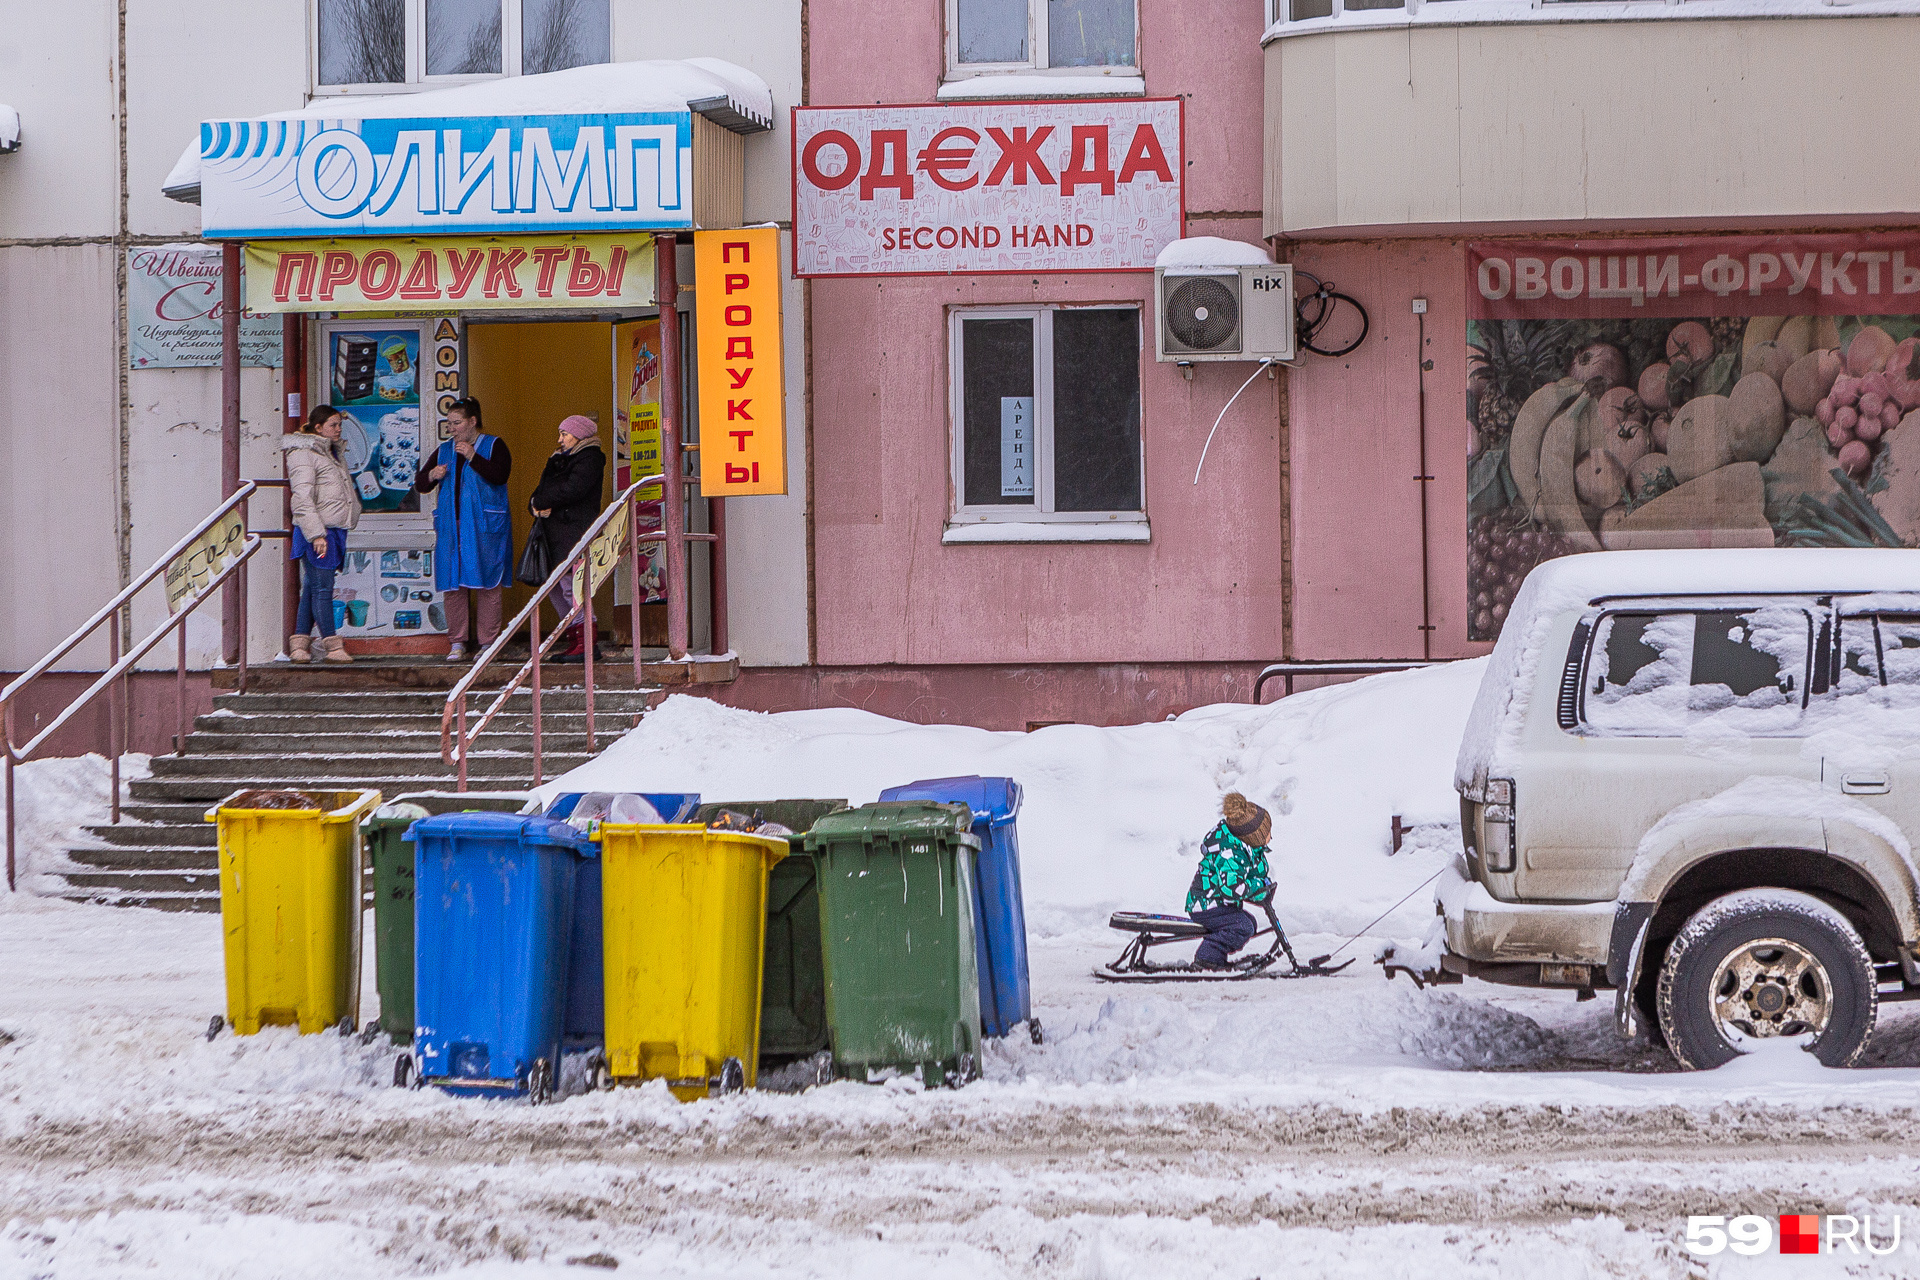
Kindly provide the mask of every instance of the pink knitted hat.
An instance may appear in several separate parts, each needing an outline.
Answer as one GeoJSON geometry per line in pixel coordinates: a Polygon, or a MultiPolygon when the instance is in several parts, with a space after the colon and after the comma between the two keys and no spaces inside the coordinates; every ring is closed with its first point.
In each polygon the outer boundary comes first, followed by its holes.
{"type": "Polygon", "coordinates": [[[559,425],[559,430],[568,434],[582,441],[596,439],[599,425],[587,416],[575,414],[565,418],[559,425]]]}

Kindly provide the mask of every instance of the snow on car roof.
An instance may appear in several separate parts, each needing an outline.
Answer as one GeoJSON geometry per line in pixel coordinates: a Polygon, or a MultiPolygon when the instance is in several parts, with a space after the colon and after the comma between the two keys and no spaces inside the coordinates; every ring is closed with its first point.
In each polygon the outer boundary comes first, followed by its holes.
{"type": "Polygon", "coordinates": [[[1455,784],[1464,791],[1480,787],[1517,739],[1531,698],[1542,648],[1558,617],[1607,597],[1904,593],[1920,591],[1920,551],[1899,549],[1771,549],[1652,550],[1585,553],[1547,561],[1528,574],[1506,619],[1466,727],[1456,765],[1455,784]]]}
{"type": "MultiPolygon", "coordinates": [[[[755,73],[721,59],[703,58],[605,63],[534,75],[504,77],[442,89],[378,96],[319,99],[304,108],[267,114],[264,119],[362,119],[585,114],[697,110],[736,131],[762,131],[772,126],[773,106],[770,86],[755,73]]],[[[197,204],[201,146],[196,135],[162,184],[164,195],[197,204]]]]}

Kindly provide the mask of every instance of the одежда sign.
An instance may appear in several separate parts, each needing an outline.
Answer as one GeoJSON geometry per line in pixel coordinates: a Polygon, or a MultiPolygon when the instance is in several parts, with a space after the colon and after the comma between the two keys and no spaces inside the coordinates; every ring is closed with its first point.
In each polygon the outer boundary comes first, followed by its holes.
{"type": "Polygon", "coordinates": [[[385,119],[283,119],[210,121],[200,125],[203,236],[217,238],[662,229],[692,226],[692,115],[684,111],[606,114],[385,119]]]}
{"type": "Polygon", "coordinates": [[[786,486],[779,234],[773,227],[695,232],[695,306],[698,380],[701,411],[701,493],[713,497],[785,494],[786,486]]]}
{"type": "Polygon", "coordinates": [[[345,242],[249,241],[245,248],[247,306],[258,312],[296,311],[391,312],[454,307],[462,311],[641,307],[654,305],[654,247],[650,233],[619,236],[444,237],[345,242]]]}
{"type": "Polygon", "coordinates": [[[795,274],[819,276],[1150,270],[1160,250],[1183,234],[1184,194],[1183,104],[1179,99],[907,105],[863,108],[794,108],[795,274]]]}

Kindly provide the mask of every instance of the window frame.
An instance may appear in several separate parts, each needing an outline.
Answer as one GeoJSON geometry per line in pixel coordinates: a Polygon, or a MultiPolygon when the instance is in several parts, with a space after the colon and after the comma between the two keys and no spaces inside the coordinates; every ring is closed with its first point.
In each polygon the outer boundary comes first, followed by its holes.
{"type": "Polygon", "coordinates": [[[1117,526],[1144,526],[1148,524],[1145,460],[1145,303],[1135,299],[1106,302],[960,306],[948,307],[949,457],[949,528],[998,524],[1037,524],[1117,526]],[[1136,363],[1141,377],[1136,441],[1140,499],[1139,510],[1073,511],[1063,512],[1052,509],[1055,501],[1053,331],[1052,315],[1062,311],[1121,310],[1136,313],[1136,363]],[[965,372],[963,331],[966,320],[1027,319],[1034,321],[1034,449],[1034,503],[970,505],[965,502],[966,452],[965,372]]]}
{"type": "MultiPolygon", "coordinates": [[[[320,79],[320,0],[306,0],[307,32],[310,96],[327,98],[363,95],[393,95],[522,76],[523,72],[523,0],[499,0],[501,12],[502,70],[498,73],[431,75],[426,74],[426,0],[404,0],[405,82],[387,83],[326,84],[320,79]]],[[[615,56],[619,4],[617,0],[608,6],[608,39],[610,59],[615,56]]]]}
{"type": "Polygon", "coordinates": [[[945,82],[961,81],[979,76],[1016,74],[1053,77],[1090,76],[1132,79],[1142,78],[1141,53],[1140,0],[1131,0],[1134,12],[1134,64],[1069,67],[1048,66],[1048,31],[1042,11],[1049,0],[1024,0],[1028,11],[1028,38],[1029,58],[1024,61],[988,63],[962,63],[959,58],[958,33],[960,0],[944,0],[945,30],[945,82]]]}

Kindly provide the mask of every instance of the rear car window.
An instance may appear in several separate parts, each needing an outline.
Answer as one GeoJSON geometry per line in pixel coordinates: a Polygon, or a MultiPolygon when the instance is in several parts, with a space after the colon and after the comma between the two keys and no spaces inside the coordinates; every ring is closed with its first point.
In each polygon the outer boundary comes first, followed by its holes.
{"type": "Polygon", "coordinates": [[[1593,635],[1584,680],[1581,721],[1592,732],[1635,736],[1675,736],[1711,731],[1773,736],[1793,734],[1801,725],[1810,651],[1811,617],[1803,607],[1770,605],[1749,609],[1708,609],[1653,612],[1623,611],[1603,615],[1593,635]]]}
{"type": "Polygon", "coordinates": [[[1835,710],[1849,714],[1862,711],[1920,711],[1920,614],[1882,614],[1878,615],[1846,615],[1839,619],[1838,673],[1835,682],[1835,710]]]}

